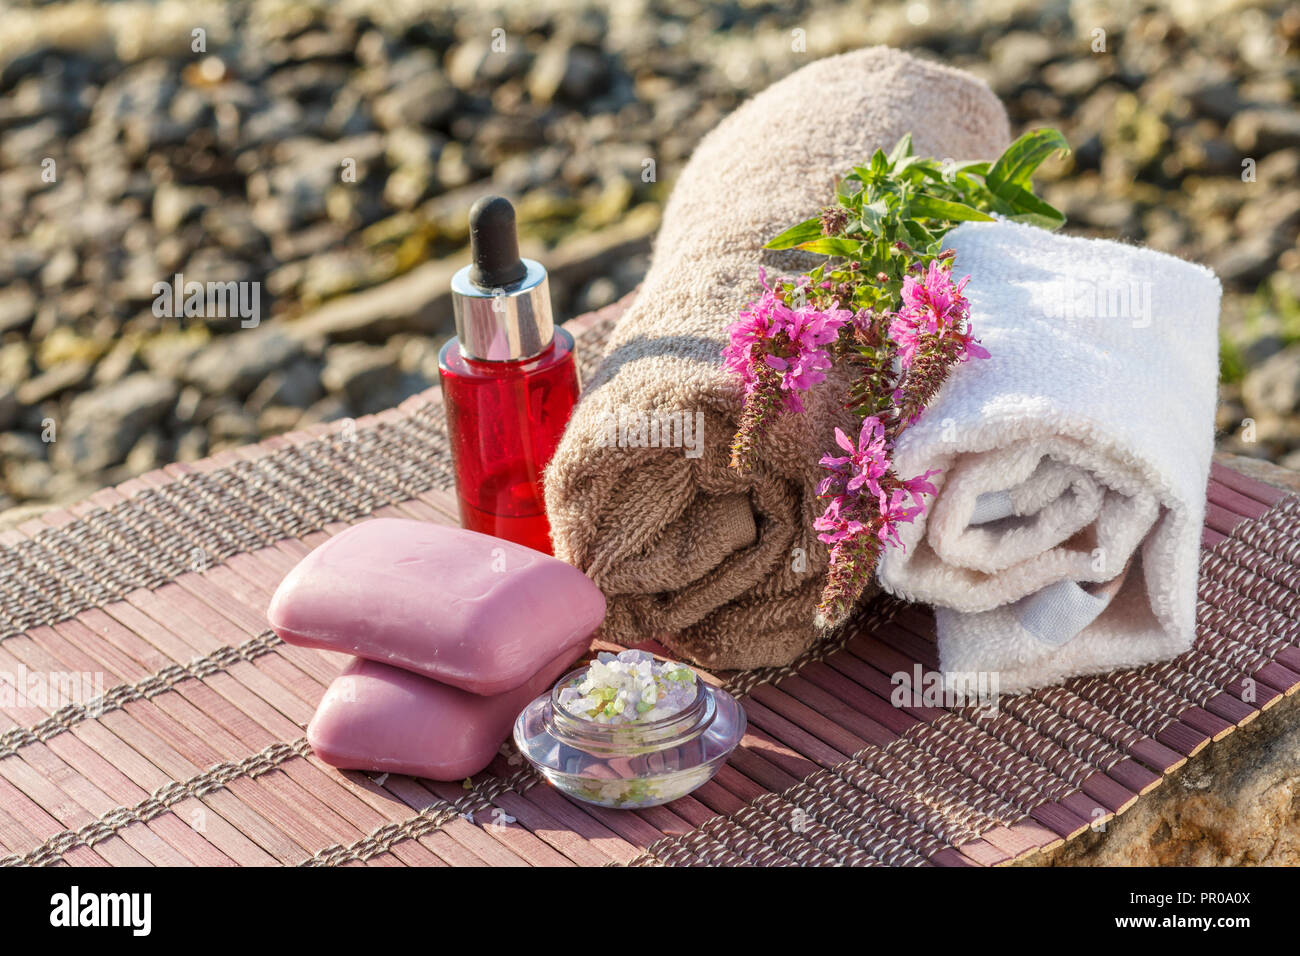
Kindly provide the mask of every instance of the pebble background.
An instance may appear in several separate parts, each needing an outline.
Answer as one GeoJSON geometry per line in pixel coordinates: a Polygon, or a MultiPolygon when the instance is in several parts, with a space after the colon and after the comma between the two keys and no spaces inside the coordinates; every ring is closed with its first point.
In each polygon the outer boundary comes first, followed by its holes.
{"type": "Polygon", "coordinates": [[[858,3],[635,0],[607,4],[412,2],[127,2],[12,3],[0,19],[0,525],[175,459],[188,460],[300,426],[373,412],[436,383],[436,354],[451,321],[442,286],[465,257],[465,212],[478,195],[497,190],[515,199],[527,248],[566,265],[553,271],[558,318],[605,305],[639,281],[660,205],[696,141],[744,98],[815,57],[877,42],[898,45],[981,73],[1006,102],[1015,125],[1058,125],[1076,148],[1072,158],[1044,166],[1039,185],[1080,233],[1121,237],[1212,265],[1225,282],[1221,449],[1300,466],[1300,6],[1283,2],[950,2],[858,3]],[[260,323],[244,329],[238,317],[156,315],[154,285],[181,273],[186,281],[259,283],[260,323]]]}

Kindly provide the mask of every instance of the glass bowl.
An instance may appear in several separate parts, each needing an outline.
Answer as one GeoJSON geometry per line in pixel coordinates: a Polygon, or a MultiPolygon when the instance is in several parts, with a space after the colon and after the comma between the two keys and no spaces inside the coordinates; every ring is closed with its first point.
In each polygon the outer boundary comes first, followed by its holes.
{"type": "Polygon", "coordinates": [[[683,710],[657,721],[616,724],[601,723],[571,714],[559,704],[559,692],[585,676],[585,666],[563,676],[549,693],[539,696],[520,713],[514,725],[513,740],[524,757],[557,788],[577,800],[606,807],[634,809],[659,805],[685,796],[711,779],[746,732],[746,715],[737,701],[729,694],[698,679],[696,699],[683,710]]]}

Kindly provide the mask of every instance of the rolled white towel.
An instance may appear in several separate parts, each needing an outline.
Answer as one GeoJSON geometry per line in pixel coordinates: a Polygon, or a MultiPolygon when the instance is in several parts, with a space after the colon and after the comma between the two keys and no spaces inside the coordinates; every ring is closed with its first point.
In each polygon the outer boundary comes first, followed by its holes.
{"type": "Polygon", "coordinates": [[[1210,270],[1170,256],[1116,242],[1061,236],[1023,224],[968,223],[950,233],[945,245],[956,252],[955,275],[967,275],[972,327],[991,357],[957,366],[920,421],[902,434],[895,450],[895,468],[902,477],[942,468],[933,481],[938,491],[926,514],[900,530],[904,549],[887,549],[878,572],[883,587],[902,597],[936,607],[941,668],[953,687],[971,673],[996,674],[1000,691],[1013,693],[1088,674],[1164,660],[1191,648],[1195,634],[1196,582],[1217,396],[1219,281],[1210,270]]]}

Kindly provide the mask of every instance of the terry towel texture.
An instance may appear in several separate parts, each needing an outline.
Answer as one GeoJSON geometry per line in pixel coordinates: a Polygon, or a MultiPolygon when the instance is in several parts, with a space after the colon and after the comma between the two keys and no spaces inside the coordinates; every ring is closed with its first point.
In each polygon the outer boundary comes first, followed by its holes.
{"type": "Polygon", "coordinates": [[[1000,692],[1019,692],[1080,675],[1145,664],[1187,651],[1194,641],[1199,546],[1212,450],[1218,371],[1219,281],[1208,269],[1163,254],[1110,241],[1065,237],[1010,222],[964,224],[949,235],[946,245],[956,252],[956,275],[968,275],[972,326],[992,357],[957,366],[922,419],[898,440],[895,462],[902,476],[938,467],[937,494],[925,516],[900,531],[906,550],[888,549],[878,572],[883,587],[899,596],[936,605],[941,666],[951,687],[972,673],[998,674],[1000,692]]]}
{"type": "Polygon", "coordinates": [[[764,444],[761,464],[744,475],[728,468],[729,447],[741,409],[740,388],[721,366],[720,352],[737,311],[759,294],[758,268],[784,275],[818,262],[818,256],[763,253],[765,241],[831,202],[836,177],[911,131],[917,154],[956,159],[995,158],[1010,141],[1004,108],[984,84],[969,75],[886,48],[872,48],[813,62],[744,104],[703,140],[675,184],[641,292],[617,327],[548,470],[545,490],[556,555],[584,570],[605,593],[609,606],[603,634],[622,643],[658,636],[679,656],[716,668],[747,668],[788,663],[815,641],[814,613],[824,577],[827,550],[816,538],[818,458],[833,446],[833,427],[851,428],[841,407],[843,380],[831,379],[807,400],[804,416],[785,416],[764,444]],[[610,424],[632,423],[626,446],[637,442],[636,414],[651,418],[679,413],[704,427],[698,454],[666,445],[680,434],[647,436],[648,447],[619,447],[610,424]]]}

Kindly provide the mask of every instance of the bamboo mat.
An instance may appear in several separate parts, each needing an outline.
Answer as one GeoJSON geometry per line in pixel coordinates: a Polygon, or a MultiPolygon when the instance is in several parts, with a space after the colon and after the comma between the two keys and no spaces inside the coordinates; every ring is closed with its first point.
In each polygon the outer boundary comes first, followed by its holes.
{"type": "MultiPolygon", "coordinates": [[[[8,675],[101,674],[103,698],[57,706],[0,693],[0,861],[8,865],[708,865],[997,865],[1049,849],[1126,810],[1211,741],[1223,738],[1300,686],[1300,500],[1216,465],[1210,484],[1201,569],[1199,638],[1195,649],[1174,661],[1001,700],[998,712],[891,705],[892,673],[937,666],[932,615],[886,597],[875,599],[845,633],[786,668],[711,676],[743,699],[750,731],[719,776],[687,798],[643,811],[612,811],[571,802],[533,774],[510,747],[467,785],[335,771],[312,756],[302,731],[344,657],[285,645],[265,627],[265,609],[278,580],[313,547],[363,517],[389,515],[455,524],[456,509],[440,405],[435,391],[378,416],[325,426],[145,475],[0,535],[0,682],[8,675]]],[[[586,362],[593,362],[622,303],[571,323],[586,362]]]]}

